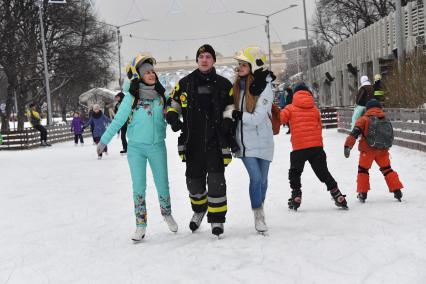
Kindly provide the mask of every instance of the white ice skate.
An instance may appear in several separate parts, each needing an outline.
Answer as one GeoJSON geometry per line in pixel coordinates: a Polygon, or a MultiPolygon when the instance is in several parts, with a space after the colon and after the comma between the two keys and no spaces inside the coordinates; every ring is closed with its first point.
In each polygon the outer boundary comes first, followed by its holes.
{"type": "Polygon", "coordinates": [[[172,215],[164,215],[163,217],[165,222],[166,222],[170,231],[176,233],[178,230],[178,225],[174,219],[172,215]]]}
{"type": "Polygon", "coordinates": [[[139,242],[144,238],[146,230],[146,227],[137,227],[137,228],[131,239],[135,242],[139,242]]]}
{"type": "Polygon", "coordinates": [[[263,207],[261,207],[257,209],[253,209],[255,225],[255,229],[260,233],[264,233],[268,231],[267,225],[266,225],[265,221],[265,217],[263,207]]]}

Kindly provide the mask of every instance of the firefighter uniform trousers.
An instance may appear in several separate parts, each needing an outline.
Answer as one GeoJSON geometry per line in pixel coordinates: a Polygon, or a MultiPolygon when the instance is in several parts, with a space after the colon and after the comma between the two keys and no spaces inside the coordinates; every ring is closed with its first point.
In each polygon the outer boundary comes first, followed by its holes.
{"type": "Polygon", "coordinates": [[[391,167],[388,150],[376,150],[376,149],[368,152],[362,151],[360,153],[357,180],[357,192],[362,193],[366,193],[370,190],[369,173],[369,169],[371,168],[373,161],[376,161],[384,177],[390,192],[403,188],[403,186],[399,179],[397,172],[393,171],[391,167]]]}
{"type": "Polygon", "coordinates": [[[202,150],[199,146],[190,147],[186,154],[186,181],[192,208],[193,211],[198,213],[207,211],[207,218],[209,223],[224,223],[227,210],[226,183],[224,173],[224,167],[222,153],[219,146],[214,147],[210,147],[206,150],[202,150]]]}

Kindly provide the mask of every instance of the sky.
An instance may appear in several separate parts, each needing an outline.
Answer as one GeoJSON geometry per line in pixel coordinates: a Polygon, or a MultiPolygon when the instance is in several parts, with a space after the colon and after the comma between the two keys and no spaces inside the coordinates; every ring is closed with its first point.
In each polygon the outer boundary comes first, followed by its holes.
{"type": "MultiPolygon", "coordinates": [[[[237,14],[236,11],[243,10],[254,13],[265,14],[270,14],[294,4],[299,5],[270,17],[271,29],[271,42],[278,42],[286,43],[304,38],[304,30],[293,30],[293,26],[304,27],[303,8],[303,0],[269,0],[259,1],[225,0],[158,0],[154,1],[136,0],[92,0],[94,9],[100,20],[115,25],[121,25],[141,19],[148,19],[146,21],[120,28],[123,39],[121,53],[123,67],[139,52],[149,52],[161,62],[170,58],[175,59],[195,58],[197,48],[204,43],[209,43],[224,56],[231,56],[238,50],[251,44],[255,44],[267,49],[267,42],[264,17],[241,14],[237,14]],[[205,39],[212,36],[216,38],[205,39]]],[[[311,21],[315,5],[315,0],[306,0],[308,21],[311,21]]]]}

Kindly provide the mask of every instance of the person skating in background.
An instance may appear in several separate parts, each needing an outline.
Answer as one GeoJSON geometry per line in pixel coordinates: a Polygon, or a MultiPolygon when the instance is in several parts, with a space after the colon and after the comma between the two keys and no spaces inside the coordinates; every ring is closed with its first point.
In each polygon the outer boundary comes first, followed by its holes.
{"type": "Polygon", "coordinates": [[[73,119],[71,125],[71,132],[75,133],[74,134],[74,140],[76,147],[78,144],[78,142],[79,140],[82,146],[84,143],[83,134],[82,136],[83,131],[84,123],[82,120],[78,111],[76,111],[73,116],[73,119]]]}
{"type": "Polygon", "coordinates": [[[149,163],[152,173],[159,200],[161,213],[171,232],[177,232],[178,227],[172,215],[169,188],[167,161],[167,152],[165,142],[167,125],[164,117],[166,100],[165,90],[159,81],[154,69],[155,59],[150,56],[138,54],[127,68],[128,76],[131,82],[127,80],[123,88],[124,97],[114,119],[102,137],[98,147],[98,153],[102,153],[103,150],[120,128],[129,121],[128,128],[128,151],[127,156],[132,180],[134,207],[136,219],[136,231],[132,237],[133,241],[141,241],[145,236],[147,224],[146,195],[147,182],[146,177],[147,163],[149,163]]]}
{"type": "Polygon", "coordinates": [[[26,115],[27,115],[28,120],[33,128],[37,129],[40,133],[41,146],[51,146],[51,144],[47,143],[47,131],[45,127],[41,124],[41,118],[39,113],[36,109],[36,105],[32,102],[29,106],[29,110],[28,110],[26,115]]]}
{"type": "Polygon", "coordinates": [[[358,198],[361,202],[365,202],[369,189],[370,191],[369,171],[374,161],[378,164],[387,184],[389,190],[397,200],[401,201],[402,195],[401,190],[403,186],[399,179],[398,174],[391,167],[389,151],[393,141],[393,131],[391,123],[387,119],[378,100],[372,99],[366,105],[367,112],[355,122],[355,126],[345,141],[344,152],[345,157],[349,159],[350,151],[356,142],[357,138],[361,135],[361,137],[358,148],[360,152],[357,180],[357,186],[358,198]]]}
{"type": "Polygon", "coordinates": [[[274,144],[271,118],[271,109],[274,97],[271,82],[276,78],[273,74],[265,68],[266,56],[260,48],[255,46],[251,46],[239,52],[235,58],[238,62],[239,66],[237,76],[233,86],[234,106],[234,110],[230,109],[224,112],[224,118],[233,118],[237,121],[236,138],[239,147],[239,151],[234,154],[241,159],[250,177],[249,192],[251,205],[254,215],[255,230],[262,233],[268,230],[265,220],[264,205],[268,184],[268,175],[270,163],[272,162],[274,151],[274,144]]]}
{"type": "MultiPolygon", "coordinates": [[[[93,135],[94,141],[97,145],[100,141],[100,140],[106,129],[106,127],[111,121],[108,117],[104,115],[101,109],[99,104],[94,104],[93,107],[93,111],[92,115],[89,120],[84,126],[85,129],[88,125],[89,126],[94,129],[93,130],[93,135]]],[[[102,159],[102,154],[103,152],[107,154],[107,147],[105,147],[101,153],[98,153],[98,159],[102,159]]]]}
{"type": "Polygon", "coordinates": [[[326,184],[327,188],[335,202],[335,205],[342,208],[347,208],[347,203],[345,197],[341,192],[335,180],[328,170],[326,158],[326,154],[323,148],[322,127],[320,111],[316,108],[312,93],[304,83],[300,83],[294,87],[294,95],[292,104],[287,106],[281,112],[281,124],[289,123],[291,127],[291,141],[293,150],[290,154],[290,160],[289,179],[292,192],[288,204],[290,209],[296,210],[300,207],[302,199],[302,190],[301,177],[304,167],[306,161],[308,160],[314,172],[320,181],[326,184]]]}
{"type": "Polygon", "coordinates": [[[354,128],[356,120],[364,114],[367,102],[372,99],[374,98],[374,89],[369,80],[367,76],[361,76],[360,80],[361,86],[358,91],[355,102],[356,105],[355,105],[352,117],[351,130],[354,128]]]}
{"type": "MultiPolygon", "coordinates": [[[[124,123],[120,130],[120,135],[123,149],[119,152],[122,154],[128,153],[127,152],[127,145],[128,145],[126,136],[127,130],[127,123],[124,123]]],[[[124,94],[123,92],[119,92],[115,97],[116,104],[114,108],[114,113],[115,115],[119,112],[118,111],[123,99],[124,99],[124,94]]]]}
{"type": "Polygon", "coordinates": [[[193,232],[198,229],[206,213],[208,221],[211,225],[213,234],[218,236],[224,233],[224,226],[227,209],[226,184],[224,172],[226,166],[231,160],[232,156],[226,144],[227,140],[223,131],[223,113],[226,108],[233,107],[233,99],[231,91],[232,84],[225,78],[217,74],[213,66],[216,60],[215,50],[209,45],[204,43],[197,51],[196,58],[198,69],[181,79],[176,85],[172,93],[169,107],[167,113],[167,121],[175,132],[181,130],[182,132],[178,140],[178,148],[182,161],[186,161],[186,179],[190,200],[194,213],[189,226],[193,232]],[[179,119],[182,114],[183,122],[179,119]]]}
{"type": "MultiPolygon", "coordinates": [[[[291,105],[293,100],[293,89],[289,86],[288,85],[285,89],[286,93],[287,93],[286,98],[286,106],[289,105],[291,105]]],[[[288,130],[286,133],[286,134],[290,134],[291,133],[290,124],[287,124],[288,130]]]]}
{"type": "Polygon", "coordinates": [[[286,106],[286,100],[285,89],[281,91],[280,90],[279,101],[279,108],[282,109],[286,106]]]}
{"type": "MultiPolygon", "coordinates": [[[[94,133],[94,129],[93,125],[90,125],[90,130],[93,142],[93,145],[96,145],[95,138],[93,134],[94,133]]],[[[89,117],[89,121],[92,117],[94,112],[93,109],[93,104],[90,108],[88,115],[89,117]]]]}
{"type": "Polygon", "coordinates": [[[380,74],[376,74],[374,80],[374,98],[380,102],[381,102],[382,106],[383,106],[385,99],[385,90],[382,81],[382,77],[380,74]]]}

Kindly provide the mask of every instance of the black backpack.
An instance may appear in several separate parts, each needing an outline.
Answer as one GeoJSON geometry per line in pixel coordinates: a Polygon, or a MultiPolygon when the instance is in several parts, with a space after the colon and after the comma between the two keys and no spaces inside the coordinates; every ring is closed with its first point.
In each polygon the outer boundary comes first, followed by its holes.
{"type": "Polygon", "coordinates": [[[368,145],[374,148],[379,149],[387,149],[391,147],[393,143],[394,137],[393,128],[391,122],[386,118],[378,118],[375,116],[369,116],[369,125],[368,132],[366,137],[366,141],[368,145]]]}

